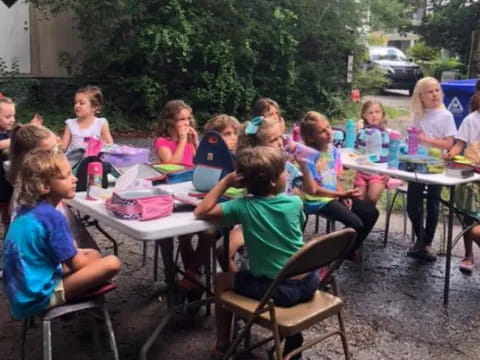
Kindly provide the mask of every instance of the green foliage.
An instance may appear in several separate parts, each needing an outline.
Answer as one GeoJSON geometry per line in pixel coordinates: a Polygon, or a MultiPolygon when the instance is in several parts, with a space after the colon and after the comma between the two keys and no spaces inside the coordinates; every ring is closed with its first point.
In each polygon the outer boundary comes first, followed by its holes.
{"type": "Polygon", "coordinates": [[[384,72],[380,69],[376,67],[372,68],[372,69],[364,71],[359,71],[355,74],[354,79],[353,87],[359,89],[362,95],[368,95],[377,94],[381,92],[381,90],[389,84],[389,80],[385,76],[384,72]]]}
{"type": "Polygon", "coordinates": [[[447,71],[453,71],[458,72],[462,77],[466,72],[466,67],[458,58],[452,57],[438,57],[431,61],[419,61],[418,64],[420,65],[425,76],[432,76],[440,80],[442,72],[447,71]]]}
{"type": "Polygon", "coordinates": [[[37,81],[30,79],[22,79],[18,77],[20,70],[19,65],[17,61],[13,61],[9,67],[6,61],[2,58],[0,58],[0,92],[5,96],[11,97],[18,103],[24,102],[26,98],[28,98],[31,92],[33,87],[37,84],[37,81]]]}
{"type": "Polygon", "coordinates": [[[428,61],[432,61],[433,60],[439,56],[439,51],[433,47],[429,46],[424,42],[417,42],[415,45],[408,49],[408,55],[412,58],[414,62],[428,61]]]}
{"type": "Polygon", "coordinates": [[[409,23],[411,18],[409,12],[410,8],[405,5],[404,1],[400,0],[391,0],[387,1],[383,0],[367,0],[369,1],[364,1],[370,9],[370,25],[372,30],[391,30],[399,28],[409,23]]]}
{"type": "Polygon", "coordinates": [[[75,82],[78,87],[90,83],[101,85],[106,96],[107,106],[122,114],[118,119],[128,119],[137,126],[146,127],[154,120],[165,102],[174,98],[183,98],[193,106],[196,117],[201,123],[214,113],[227,112],[245,120],[253,102],[260,97],[268,96],[278,101],[289,118],[296,119],[305,111],[314,108],[331,115],[339,114],[343,97],[350,91],[345,81],[347,56],[358,52],[362,48],[357,42],[361,19],[360,4],[354,0],[338,0],[334,2],[311,0],[145,0],[140,2],[132,0],[31,0],[30,2],[48,11],[71,10],[77,17],[79,30],[85,46],[81,57],[76,54],[60,54],[61,63],[76,76],[75,82]]]}

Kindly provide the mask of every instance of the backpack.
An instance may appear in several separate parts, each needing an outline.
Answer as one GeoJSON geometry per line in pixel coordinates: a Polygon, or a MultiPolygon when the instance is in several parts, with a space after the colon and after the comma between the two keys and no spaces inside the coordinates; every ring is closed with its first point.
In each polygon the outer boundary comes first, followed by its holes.
{"type": "Polygon", "coordinates": [[[75,173],[78,180],[77,185],[76,192],[87,190],[88,179],[87,172],[88,164],[92,162],[101,162],[103,166],[102,183],[103,188],[108,188],[108,178],[107,176],[111,169],[111,165],[106,162],[102,162],[98,156],[88,156],[79,161],[77,166],[75,168],[75,173]]]}
{"type": "Polygon", "coordinates": [[[194,169],[192,182],[195,189],[200,192],[209,192],[219,180],[229,173],[235,171],[233,156],[221,136],[218,132],[213,131],[204,135],[197,149],[194,161],[195,167],[194,169]]]}

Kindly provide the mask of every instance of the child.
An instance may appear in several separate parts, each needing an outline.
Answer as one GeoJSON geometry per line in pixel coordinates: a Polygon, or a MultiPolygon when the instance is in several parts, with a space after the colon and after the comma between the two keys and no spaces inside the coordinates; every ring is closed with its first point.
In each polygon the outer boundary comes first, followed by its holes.
{"type": "MultiPolygon", "coordinates": [[[[159,122],[156,135],[158,136],[154,143],[160,162],[165,163],[174,163],[192,167],[195,154],[198,143],[198,136],[194,127],[195,125],[191,107],[182,100],[171,100],[164,105],[159,118],[159,122]]],[[[190,277],[198,280],[200,268],[208,257],[209,245],[210,241],[213,241],[213,235],[207,232],[198,233],[199,239],[196,250],[193,249],[191,241],[192,235],[187,235],[179,237],[180,252],[185,270],[187,276],[180,282],[180,286],[188,290],[192,290],[190,299],[198,298],[201,294],[197,290],[194,282],[189,280],[190,277]]],[[[173,251],[173,239],[165,239],[161,244],[161,250],[164,261],[171,258],[166,255],[173,251]]],[[[166,268],[174,264],[164,264],[166,268]]]]}
{"type": "Polygon", "coordinates": [[[191,107],[182,100],[171,100],[165,104],[160,114],[158,127],[156,133],[157,137],[154,143],[154,147],[161,163],[172,163],[192,167],[195,154],[198,143],[198,136],[195,127],[195,122],[192,113],[191,107]]]}
{"type": "Polygon", "coordinates": [[[357,188],[344,191],[338,179],[343,170],[339,150],[332,145],[332,130],[327,118],[318,112],[310,111],[303,118],[300,129],[304,144],[319,151],[320,156],[315,165],[299,162],[304,178],[303,188],[305,201],[305,207],[308,213],[316,213],[327,216],[342,223],[347,227],[351,227],[356,230],[357,236],[348,258],[352,260],[358,260],[360,254],[356,251],[370,232],[377,220],[379,213],[375,206],[369,201],[358,199],[360,192],[357,188]]]}
{"type": "MultiPolygon", "coordinates": [[[[287,173],[285,169],[285,155],[277,148],[264,146],[241,149],[237,154],[237,172],[229,174],[214,187],[197,207],[194,212],[197,218],[214,221],[221,221],[225,224],[241,224],[249,257],[249,271],[234,273],[223,273],[218,276],[215,283],[215,296],[217,300],[224,291],[231,289],[240,294],[260,300],[273,280],[289,258],[303,246],[302,226],[305,220],[302,201],[296,196],[287,196],[284,192],[287,180],[287,173]],[[241,187],[245,185],[250,196],[218,204],[220,198],[230,186],[241,187]]],[[[281,306],[291,306],[311,299],[318,286],[319,281],[316,273],[312,272],[286,281],[282,287],[286,288],[285,292],[274,293],[275,304],[281,306]],[[289,296],[284,295],[288,290],[289,296]]],[[[218,358],[228,350],[231,321],[231,313],[217,305],[216,309],[217,339],[214,356],[218,358]]],[[[287,353],[300,346],[303,340],[300,333],[287,338],[283,353],[287,353]]],[[[301,354],[294,359],[300,358],[301,354]]]]}
{"type": "MultiPolygon", "coordinates": [[[[454,146],[443,157],[449,160],[462,153],[465,147],[474,146],[478,149],[480,145],[480,91],[476,91],[471,99],[470,104],[471,113],[463,120],[458,131],[454,146]]],[[[470,205],[475,205],[475,200],[479,194],[480,187],[478,181],[461,186],[457,186],[456,193],[456,201],[458,205],[474,216],[478,216],[480,208],[470,205]],[[465,191],[467,186],[469,191],[465,191]]],[[[464,234],[465,257],[461,261],[459,268],[461,272],[468,275],[472,274],[474,265],[473,250],[473,241],[480,245],[480,226],[477,226],[464,234]]],[[[472,224],[470,219],[466,216],[464,225],[468,226],[472,224]]]]}
{"type": "Polygon", "coordinates": [[[107,144],[113,144],[113,139],[109,127],[108,121],[104,118],[96,117],[101,111],[103,103],[103,95],[99,87],[93,86],[90,86],[76,90],[74,104],[74,110],[76,117],[65,121],[66,125],[61,142],[61,149],[67,153],[78,148],[85,148],[84,137],[94,137],[100,139],[107,144]]]}
{"type": "Polygon", "coordinates": [[[20,190],[18,199],[22,207],[18,215],[12,223],[6,237],[4,253],[4,286],[10,302],[10,309],[13,316],[18,319],[30,317],[50,307],[60,305],[102,284],[113,277],[120,269],[119,259],[113,255],[101,258],[99,252],[78,252],[64,216],[54,208],[63,199],[72,199],[75,195],[76,179],[72,174],[70,166],[65,156],[57,152],[48,152],[36,151],[25,156],[19,175],[20,190]]]}
{"type": "MultiPolygon", "coordinates": [[[[417,81],[412,98],[414,126],[421,131],[418,137],[420,143],[426,146],[447,150],[453,146],[453,139],[457,132],[453,116],[443,105],[443,95],[440,85],[434,77],[426,77],[417,81]]],[[[433,241],[438,220],[439,208],[439,201],[442,185],[427,185],[409,181],[407,195],[407,211],[413,226],[417,241],[407,252],[408,256],[429,261],[436,261],[436,254],[431,245],[433,241]],[[423,201],[425,186],[427,190],[427,204],[426,227],[421,223],[423,208],[423,201]]]]}
{"type": "Polygon", "coordinates": [[[213,117],[207,122],[204,128],[204,134],[205,134],[211,131],[215,131],[221,134],[222,137],[230,151],[234,153],[237,146],[238,136],[240,125],[238,121],[235,117],[224,114],[220,114],[213,117]]]}
{"type": "MultiPolygon", "coordinates": [[[[367,133],[368,129],[375,129],[381,132],[382,140],[382,151],[379,162],[386,162],[388,159],[389,135],[385,128],[386,124],[386,115],[383,106],[379,101],[369,100],[363,104],[361,111],[361,117],[364,123],[364,127],[358,131],[355,144],[355,148],[365,151],[367,133]]],[[[358,199],[367,200],[376,205],[377,202],[386,186],[388,180],[387,176],[365,172],[357,171],[354,180],[353,185],[361,191],[358,199]]]]}
{"type": "Polygon", "coordinates": [[[275,100],[268,98],[261,98],[255,102],[252,106],[251,111],[252,118],[259,116],[268,117],[273,117],[277,118],[277,120],[281,119],[281,112],[279,104],[275,100]]]}

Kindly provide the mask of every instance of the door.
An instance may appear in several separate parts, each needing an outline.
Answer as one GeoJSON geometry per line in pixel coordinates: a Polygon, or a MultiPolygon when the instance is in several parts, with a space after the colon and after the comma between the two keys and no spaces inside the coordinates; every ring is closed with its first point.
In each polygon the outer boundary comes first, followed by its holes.
{"type": "Polygon", "coordinates": [[[3,1],[0,1],[0,59],[5,61],[9,71],[13,62],[18,64],[20,73],[25,74],[31,73],[31,59],[30,36],[29,4],[22,0],[14,3],[10,8],[5,5],[3,1]]]}

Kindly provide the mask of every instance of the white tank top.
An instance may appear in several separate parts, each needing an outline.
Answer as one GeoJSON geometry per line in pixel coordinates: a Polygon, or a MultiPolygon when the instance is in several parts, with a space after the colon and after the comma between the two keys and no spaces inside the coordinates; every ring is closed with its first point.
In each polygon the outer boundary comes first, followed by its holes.
{"type": "Polygon", "coordinates": [[[79,148],[85,148],[84,137],[95,137],[101,140],[101,131],[104,124],[107,120],[104,118],[99,118],[95,117],[94,121],[90,127],[81,129],[76,118],[65,120],[66,125],[70,131],[71,135],[71,139],[67,151],[67,153],[74,149],[79,148]]]}

